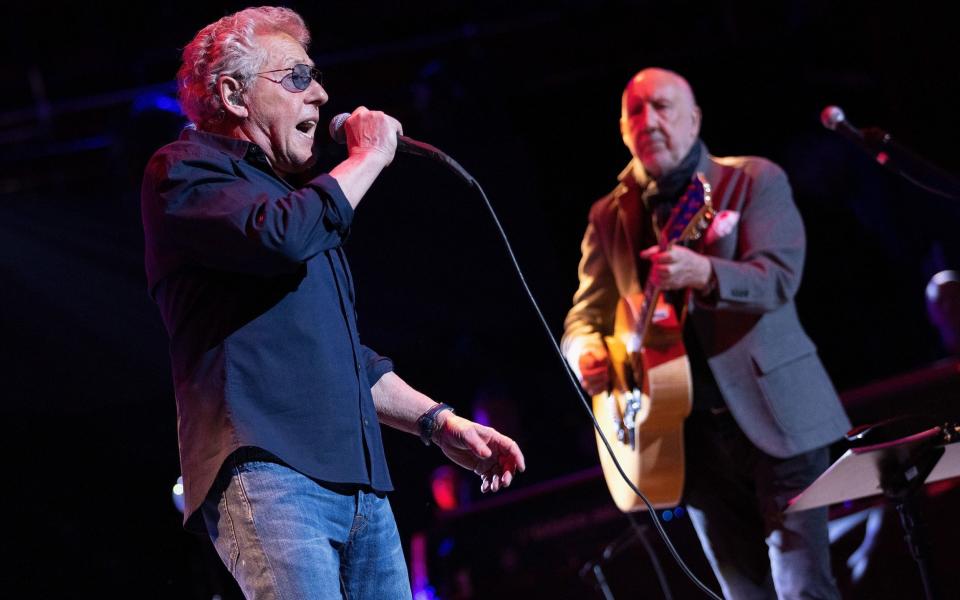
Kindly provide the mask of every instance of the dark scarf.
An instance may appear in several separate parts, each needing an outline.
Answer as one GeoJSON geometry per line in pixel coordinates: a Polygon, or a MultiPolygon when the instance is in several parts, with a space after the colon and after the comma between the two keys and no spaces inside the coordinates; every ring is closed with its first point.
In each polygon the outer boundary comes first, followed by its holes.
{"type": "Polygon", "coordinates": [[[641,197],[647,208],[655,213],[658,225],[663,226],[669,218],[670,212],[690,182],[695,172],[702,153],[702,144],[698,139],[693,145],[691,149],[675,169],[656,180],[651,178],[642,193],[641,197]]]}

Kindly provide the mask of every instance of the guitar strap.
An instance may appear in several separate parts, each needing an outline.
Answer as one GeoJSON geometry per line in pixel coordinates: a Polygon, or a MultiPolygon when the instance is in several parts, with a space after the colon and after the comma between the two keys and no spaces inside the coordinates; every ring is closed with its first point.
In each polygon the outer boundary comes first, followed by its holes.
{"type": "MultiPolygon", "coordinates": [[[[683,195],[695,173],[703,150],[702,143],[698,141],[675,169],[658,180],[649,177],[644,181],[637,181],[639,187],[636,189],[642,208],[649,216],[651,228],[638,227],[640,238],[636,247],[641,250],[657,243],[660,238],[661,227],[669,221],[672,212],[676,209],[679,200],[683,195]],[[652,235],[652,239],[648,239],[646,235],[652,235]]],[[[647,269],[645,265],[637,264],[638,282],[645,282],[647,269]]]]}

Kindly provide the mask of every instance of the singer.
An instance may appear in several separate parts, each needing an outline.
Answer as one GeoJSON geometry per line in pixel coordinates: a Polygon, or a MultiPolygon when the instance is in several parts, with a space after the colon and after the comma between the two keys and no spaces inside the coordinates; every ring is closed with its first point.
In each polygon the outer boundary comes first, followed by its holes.
{"type": "Polygon", "coordinates": [[[395,153],[402,125],[386,114],[358,107],[345,123],[348,158],[297,189],[290,182],[314,163],[314,136],[328,95],[306,50],[310,35],[301,17],[290,9],[264,7],[243,10],[205,26],[185,48],[178,78],[181,105],[195,126],[152,156],[143,178],[142,207],[149,292],[157,303],[169,336],[186,504],[185,526],[209,535],[223,561],[249,598],[411,598],[411,592],[399,536],[386,493],[392,489],[381,439],[381,423],[418,435],[427,444],[434,442],[454,462],[479,474],[484,493],[509,486],[516,473],[524,470],[524,457],[515,442],[493,429],[468,420],[409,386],[392,371],[392,362],[359,342],[355,316],[353,283],[343,247],[356,206],[395,153]]]}
{"type": "Polygon", "coordinates": [[[662,288],[682,319],[683,343],[691,365],[692,412],[684,424],[686,467],[684,499],[704,550],[727,598],[839,599],[830,569],[826,508],[784,515],[786,502],[812,482],[828,465],[827,446],[849,429],[849,422],[813,345],[799,323],[793,299],[800,283],[805,251],[804,229],[784,171],[770,161],[756,157],[712,157],[699,137],[701,113],[687,80],[670,71],[650,67],[633,76],[623,93],[620,125],[623,141],[634,158],[620,175],[618,187],[592,205],[582,247],[578,288],[565,323],[563,350],[588,393],[596,394],[608,388],[610,361],[602,336],[611,334],[618,299],[640,290],[648,277],[662,288]],[[697,171],[711,184],[716,218],[699,241],[661,251],[656,244],[658,232],[697,171]]]}

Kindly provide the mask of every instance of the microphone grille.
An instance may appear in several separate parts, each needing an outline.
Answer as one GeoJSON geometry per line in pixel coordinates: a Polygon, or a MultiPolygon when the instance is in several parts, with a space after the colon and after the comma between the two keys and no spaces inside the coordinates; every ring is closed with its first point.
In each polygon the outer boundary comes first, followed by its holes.
{"type": "Polygon", "coordinates": [[[842,109],[837,106],[826,106],[821,113],[821,122],[826,129],[835,130],[838,124],[845,121],[845,115],[842,109]]]}
{"type": "Polygon", "coordinates": [[[336,142],[342,144],[346,144],[346,133],[344,127],[343,127],[346,120],[351,116],[350,113],[340,113],[331,119],[328,130],[331,138],[336,142]]]}

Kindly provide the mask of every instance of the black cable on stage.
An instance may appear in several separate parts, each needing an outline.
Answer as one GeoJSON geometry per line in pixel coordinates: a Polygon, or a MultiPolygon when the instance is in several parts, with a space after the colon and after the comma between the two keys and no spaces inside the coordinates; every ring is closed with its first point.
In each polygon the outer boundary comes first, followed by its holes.
{"type": "MultiPolygon", "coordinates": [[[[590,403],[555,339],[538,303],[533,295],[499,219],[487,196],[478,182],[453,159],[438,149],[428,144],[400,136],[400,150],[408,153],[433,159],[447,167],[462,179],[468,186],[473,187],[478,191],[494,223],[516,273],[531,304],[568,378],[590,419],[620,475],[627,484],[646,506],[655,527],[676,562],[687,577],[704,593],[715,600],[722,600],[719,596],[697,578],[680,556],[657,517],[656,511],[645,495],[633,483],[623,470],[593,413],[590,403]]],[[[342,124],[348,115],[339,115],[343,118],[337,127],[331,122],[331,135],[336,139],[334,133],[342,124]]]]}

